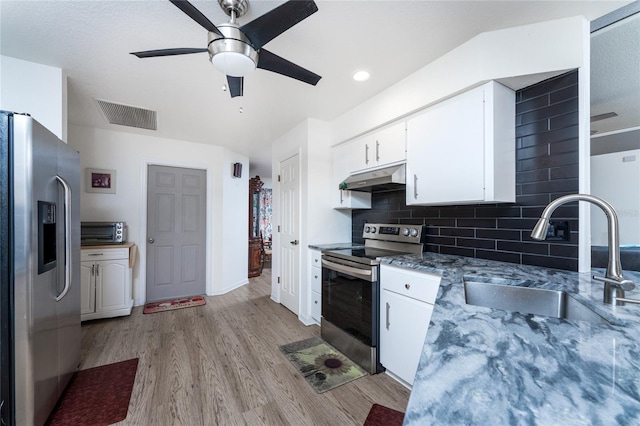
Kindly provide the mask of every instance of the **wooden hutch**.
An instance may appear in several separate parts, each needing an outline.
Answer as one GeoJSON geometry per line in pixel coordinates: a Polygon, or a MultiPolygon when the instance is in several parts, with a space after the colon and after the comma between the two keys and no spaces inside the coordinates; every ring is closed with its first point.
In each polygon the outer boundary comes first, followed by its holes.
{"type": "Polygon", "coordinates": [[[260,194],[263,184],[258,175],[256,177],[249,179],[249,232],[248,267],[248,275],[250,278],[260,276],[262,272],[262,244],[260,232],[260,194]]]}

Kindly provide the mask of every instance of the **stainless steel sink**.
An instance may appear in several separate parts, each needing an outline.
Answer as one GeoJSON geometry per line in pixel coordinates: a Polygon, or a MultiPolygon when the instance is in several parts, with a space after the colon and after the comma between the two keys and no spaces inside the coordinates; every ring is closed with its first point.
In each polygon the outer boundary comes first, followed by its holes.
{"type": "Polygon", "coordinates": [[[576,320],[604,324],[610,324],[610,322],[575,299],[568,293],[563,291],[505,285],[484,282],[464,281],[465,300],[467,304],[505,310],[527,314],[539,315],[569,320],[576,320]]]}

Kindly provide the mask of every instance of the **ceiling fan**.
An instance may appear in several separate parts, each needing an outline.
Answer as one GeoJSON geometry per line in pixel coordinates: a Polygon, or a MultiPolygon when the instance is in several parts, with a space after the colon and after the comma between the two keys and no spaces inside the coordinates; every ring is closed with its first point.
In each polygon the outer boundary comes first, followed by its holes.
{"type": "Polygon", "coordinates": [[[209,52],[211,64],[226,75],[231,97],[242,96],[244,77],[254,71],[256,67],[290,77],[315,86],[322,77],[285,59],[263,48],[265,44],[317,11],[317,6],[313,0],[290,0],[248,23],[241,26],[235,20],[244,15],[248,9],[248,0],[218,0],[221,7],[230,17],[229,22],[216,26],[194,6],[186,0],[168,0],[208,31],[208,48],[174,48],[134,52],[130,53],[140,58],[144,58],[209,52]]]}

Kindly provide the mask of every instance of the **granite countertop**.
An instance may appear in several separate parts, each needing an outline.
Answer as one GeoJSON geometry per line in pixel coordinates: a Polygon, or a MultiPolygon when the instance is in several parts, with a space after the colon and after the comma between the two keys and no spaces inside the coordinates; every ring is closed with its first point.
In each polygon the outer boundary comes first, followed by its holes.
{"type": "MultiPolygon", "coordinates": [[[[451,424],[464,425],[585,425],[638,424],[640,420],[640,305],[612,306],[603,304],[603,284],[592,280],[589,273],[578,273],[462,257],[424,253],[420,255],[410,255],[381,258],[382,263],[440,274],[442,279],[404,420],[405,425],[451,424]],[[575,299],[588,306],[613,324],[597,324],[580,321],[570,321],[468,305],[464,301],[463,279],[503,284],[564,290],[573,294],[575,299]]],[[[625,272],[624,276],[639,285],[635,290],[626,292],[626,297],[640,299],[640,272],[625,272]]],[[[596,273],[602,275],[604,271],[597,268],[596,273]]]]}
{"type": "Polygon", "coordinates": [[[313,245],[313,244],[308,245],[308,248],[316,250],[320,250],[323,251],[327,250],[350,249],[364,248],[364,244],[354,244],[350,242],[345,243],[320,244],[313,245]]]}

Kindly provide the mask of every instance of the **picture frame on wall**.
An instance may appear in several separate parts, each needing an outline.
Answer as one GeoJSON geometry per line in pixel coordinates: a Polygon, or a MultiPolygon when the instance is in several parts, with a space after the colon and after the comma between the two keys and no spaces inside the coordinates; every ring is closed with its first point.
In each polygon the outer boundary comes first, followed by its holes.
{"type": "Polygon", "coordinates": [[[116,194],[116,170],[85,168],[85,192],[96,193],[105,193],[116,194]]]}

